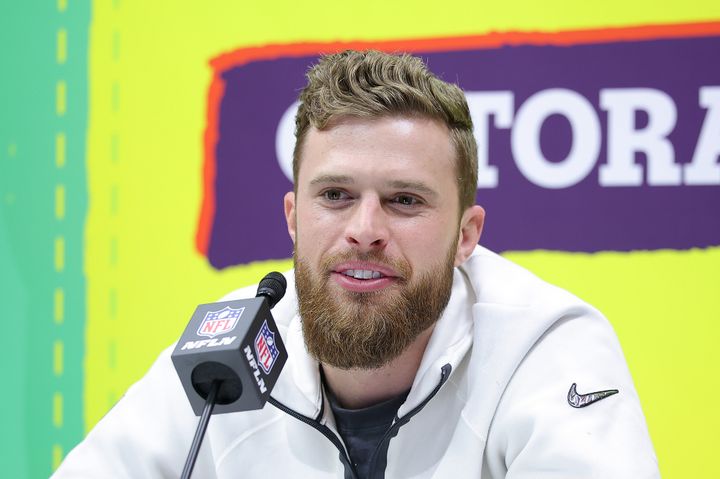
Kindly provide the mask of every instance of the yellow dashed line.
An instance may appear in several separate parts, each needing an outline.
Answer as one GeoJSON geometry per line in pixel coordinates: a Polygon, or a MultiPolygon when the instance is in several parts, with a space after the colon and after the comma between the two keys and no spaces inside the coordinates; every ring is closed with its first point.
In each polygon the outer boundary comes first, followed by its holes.
{"type": "Polygon", "coordinates": [[[56,376],[60,376],[63,374],[64,366],[64,343],[60,340],[55,340],[53,348],[53,371],[56,376]]]}
{"type": "Polygon", "coordinates": [[[112,37],[112,57],[113,61],[118,61],[120,56],[120,34],[118,31],[114,31],[112,37]]]}
{"type": "Polygon", "coordinates": [[[55,391],[53,398],[53,423],[56,428],[61,428],[63,425],[63,396],[61,392],[55,391]]]}
{"type": "Polygon", "coordinates": [[[55,191],[55,215],[56,219],[60,220],[64,219],[65,215],[65,189],[64,185],[57,185],[55,191]]]}
{"type": "MultiPolygon", "coordinates": [[[[113,80],[110,84],[110,102],[111,112],[115,118],[120,108],[121,87],[119,81],[113,80]]],[[[115,64],[119,63],[121,52],[121,36],[119,30],[112,30],[110,57],[115,64]]],[[[107,359],[107,366],[113,374],[117,368],[117,342],[115,336],[109,340],[107,347],[108,354],[107,359]]],[[[120,158],[120,141],[119,134],[115,131],[110,134],[110,159],[113,165],[118,165],[120,158]]],[[[119,207],[119,186],[113,182],[110,186],[110,213],[112,222],[116,219],[119,207]]],[[[118,315],[118,290],[111,286],[108,297],[109,317],[111,321],[116,320],[118,315]]],[[[110,236],[109,259],[111,268],[118,264],[118,254],[119,244],[117,236],[110,236]]],[[[112,408],[118,400],[118,394],[111,389],[107,391],[108,407],[112,408]]],[[[120,5],[120,0],[112,0],[113,8],[118,9],[120,5]]]]}
{"type": "Polygon", "coordinates": [[[63,116],[66,112],[66,108],[67,86],[65,81],[59,80],[56,86],[56,114],[59,116],[63,116]]]}
{"type": "Polygon", "coordinates": [[[54,253],[54,264],[56,272],[61,272],[64,270],[65,260],[65,244],[64,239],[61,235],[55,238],[54,253]]]}
{"type": "Polygon", "coordinates": [[[109,211],[111,216],[116,216],[118,212],[119,203],[118,192],[118,187],[116,184],[112,184],[110,192],[110,207],[109,211]]]}
{"type": "Polygon", "coordinates": [[[111,94],[111,104],[113,112],[118,112],[119,108],[120,94],[120,88],[118,82],[114,82],[112,85],[111,94]]]}
{"type": "MultiPolygon", "coordinates": [[[[68,60],[68,31],[64,28],[58,28],[56,36],[56,63],[63,66],[68,60]]],[[[66,81],[58,80],[56,84],[55,108],[57,117],[62,117],[66,114],[68,105],[67,103],[68,89],[66,81]]],[[[64,422],[64,399],[62,391],[55,391],[53,395],[52,410],[52,421],[55,428],[62,429],[64,422]]],[[[59,286],[54,290],[53,309],[54,324],[59,325],[64,324],[65,304],[64,289],[59,286]]],[[[61,377],[64,372],[64,343],[60,338],[53,341],[53,359],[52,366],[55,377],[61,377]]],[[[55,136],[55,162],[56,168],[61,169],[65,167],[67,154],[66,150],[67,145],[65,132],[57,132],[55,136]]],[[[57,183],[55,187],[55,219],[64,221],[66,213],[66,188],[64,184],[57,183]]],[[[63,235],[55,236],[54,247],[54,268],[56,272],[64,272],[65,262],[65,241],[63,235]]],[[[55,442],[52,446],[52,471],[56,470],[62,462],[64,454],[63,447],[55,442]]],[[[66,12],[68,5],[68,0],[57,0],[57,8],[59,12],[66,12]]]]}
{"type": "Polygon", "coordinates": [[[52,447],[52,467],[53,471],[57,469],[61,463],[63,459],[63,451],[62,447],[58,444],[54,444],[52,447]]]}
{"type": "Polygon", "coordinates": [[[61,288],[56,288],[54,295],[54,320],[56,324],[62,324],[64,320],[64,290],[61,288]]]}
{"type": "Polygon", "coordinates": [[[114,287],[109,290],[108,297],[109,319],[114,320],[117,316],[117,291],[114,287]]]}
{"type": "Polygon", "coordinates": [[[61,65],[65,63],[67,59],[67,31],[64,29],[59,29],[57,33],[57,42],[56,57],[57,63],[61,65]]]}
{"type": "Polygon", "coordinates": [[[55,163],[57,168],[64,168],[66,161],[66,137],[64,133],[61,132],[56,134],[55,141],[55,163]]]}

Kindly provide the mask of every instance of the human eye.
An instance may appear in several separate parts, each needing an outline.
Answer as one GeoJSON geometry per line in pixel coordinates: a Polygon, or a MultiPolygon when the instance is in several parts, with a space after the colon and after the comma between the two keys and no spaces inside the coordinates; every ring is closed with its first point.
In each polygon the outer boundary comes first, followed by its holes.
{"type": "Polygon", "coordinates": [[[402,207],[412,207],[419,206],[423,203],[420,199],[412,195],[404,194],[399,194],[392,198],[392,203],[393,203],[402,207]]]}
{"type": "Polygon", "coordinates": [[[332,189],[327,189],[321,192],[321,196],[325,201],[333,203],[338,202],[349,199],[351,197],[347,193],[342,190],[338,189],[334,189],[330,188],[332,189]]]}

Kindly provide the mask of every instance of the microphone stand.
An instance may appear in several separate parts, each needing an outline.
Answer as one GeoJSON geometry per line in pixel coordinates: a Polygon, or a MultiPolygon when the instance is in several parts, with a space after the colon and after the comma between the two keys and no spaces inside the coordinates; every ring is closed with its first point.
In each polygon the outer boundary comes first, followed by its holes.
{"type": "Polygon", "coordinates": [[[211,385],[201,417],[183,470],[181,475],[181,479],[189,479],[195,464],[207,427],[215,405],[217,394],[222,381],[214,380],[211,385]]]}

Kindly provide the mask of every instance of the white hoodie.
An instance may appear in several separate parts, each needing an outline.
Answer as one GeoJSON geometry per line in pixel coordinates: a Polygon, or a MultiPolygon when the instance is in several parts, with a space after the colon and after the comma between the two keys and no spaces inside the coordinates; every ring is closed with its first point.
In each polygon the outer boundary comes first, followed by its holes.
{"type": "MultiPolygon", "coordinates": [[[[480,246],[455,272],[451,300],[435,328],[409,394],[371,467],[372,478],[469,478],[498,479],[658,478],[659,471],[640,404],[616,337],[609,323],[596,309],[480,246]],[[615,389],[620,392],[578,409],[569,404],[571,384],[579,394],[615,389]]],[[[292,276],[290,272],[287,296],[272,310],[290,357],[272,393],[273,403],[258,411],[213,416],[193,473],[193,478],[352,478],[352,471],[344,465],[346,454],[321,386],[318,365],[305,351],[292,276]]],[[[69,455],[56,473],[55,478],[179,478],[199,418],[193,414],[170,360],[171,347],[162,353],[145,377],[131,387],[123,398],[69,455]]],[[[253,287],[232,292],[225,300],[255,296],[253,287]]]]}

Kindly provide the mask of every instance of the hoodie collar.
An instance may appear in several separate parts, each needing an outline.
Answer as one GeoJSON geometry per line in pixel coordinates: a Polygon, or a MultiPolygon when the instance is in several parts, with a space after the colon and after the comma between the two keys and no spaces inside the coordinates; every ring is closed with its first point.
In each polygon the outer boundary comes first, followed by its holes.
{"type": "MultiPolygon", "coordinates": [[[[459,268],[455,268],[451,297],[447,306],[436,324],[427,346],[407,399],[397,412],[400,418],[421,403],[437,386],[441,379],[442,367],[449,364],[454,370],[470,348],[472,341],[472,306],[475,299],[475,294],[464,272],[459,268]]],[[[296,313],[289,323],[285,340],[289,358],[288,365],[283,371],[272,393],[273,397],[288,407],[307,417],[317,418],[327,405],[323,406],[323,394],[318,362],[308,354],[304,343],[300,315],[296,313]]]]}

